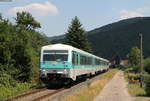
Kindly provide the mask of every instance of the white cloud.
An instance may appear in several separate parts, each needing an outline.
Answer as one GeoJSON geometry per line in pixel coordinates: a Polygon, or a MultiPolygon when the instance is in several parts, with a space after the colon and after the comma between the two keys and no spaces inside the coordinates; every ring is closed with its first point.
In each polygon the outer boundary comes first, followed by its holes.
{"type": "Polygon", "coordinates": [[[125,19],[135,17],[140,17],[145,16],[143,14],[137,11],[133,11],[125,10],[121,10],[120,13],[120,17],[121,19],[125,19]]]}
{"type": "Polygon", "coordinates": [[[37,3],[33,3],[28,5],[17,7],[16,7],[9,9],[8,14],[11,15],[16,15],[16,12],[20,12],[25,11],[29,12],[34,15],[39,16],[55,15],[59,14],[58,13],[58,10],[56,6],[49,2],[45,2],[44,4],[37,3]]]}

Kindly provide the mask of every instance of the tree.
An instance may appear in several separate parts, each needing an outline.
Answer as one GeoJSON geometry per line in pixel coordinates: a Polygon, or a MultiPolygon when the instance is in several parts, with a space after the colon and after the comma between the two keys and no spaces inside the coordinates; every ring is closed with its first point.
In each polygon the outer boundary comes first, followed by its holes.
{"type": "MultiPolygon", "coordinates": [[[[16,22],[16,24],[15,25],[11,23],[8,19],[3,18],[0,13],[0,75],[0,80],[5,77],[6,80],[7,77],[10,84],[14,82],[11,82],[10,78],[18,82],[26,82],[33,81],[37,82],[38,80],[37,81],[39,74],[38,75],[39,69],[39,55],[41,46],[48,44],[48,38],[35,30],[35,29],[40,27],[40,24],[36,21],[34,19],[30,14],[26,12],[21,12],[23,13],[17,13],[16,22]]],[[[3,81],[5,80],[2,81],[0,82],[0,86],[3,81]]]]}
{"type": "Polygon", "coordinates": [[[86,32],[82,26],[82,25],[79,20],[77,16],[73,19],[72,20],[72,21],[70,25],[66,34],[66,39],[67,37],[66,43],[75,47],[83,50],[89,52],[91,52],[91,46],[87,39],[86,34],[85,36],[85,32],[86,32]]]}
{"type": "Polygon", "coordinates": [[[144,58],[144,71],[150,74],[150,58],[146,58],[145,60],[144,58]]]}
{"type": "Polygon", "coordinates": [[[39,67],[37,63],[39,62],[39,57],[40,47],[43,45],[47,44],[48,42],[46,38],[38,32],[37,32],[34,30],[41,27],[39,22],[34,19],[30,13],[26,12],[23,12],[19,13],[18,11],[17,15],[16,19],[15,17],[17,30],[17,37],[19,38],[18,43],[16,47],[17,54],[16,52],[13,56],[15,59],[16,60],[15,65],[19,70],[20,72],[18,74],[17,79],[19,79],[19,81],[31,81],[37,79],[39,74],[38,73],[38,67],[39,67]]]}
{"type": "Polygon", "coordinates": [[[128,55],[129,62],[132,66],[139,65],[140,61],[140,49],[137,47],[133,47],[128,55]]]}
{"type": "Polygon", "coordinates": [[[140,72],[140,49],[137,47],[133,47],[128,55],[129,65],[129,66],[132,71],[138,73],[136,72],[140,72]]]}
{"type": "Polygon", "coordinates": [[[149,95],[150,97],[150,75],[146,75],[145,78],[145,91],[148,97],[149,95]]]}
{"type": "Polygon", "coordinates": [[[35,20],[33,16],[32,18],[32,15],[30,13],[26,12],[20,12],[22,13],[18,12],[17,13],[17,17],[15,18],[16,22],[19,27],[22,27],[28,30],[33,30],[37,28],[40,28],[41,27],[40,23],[35,20]]]}

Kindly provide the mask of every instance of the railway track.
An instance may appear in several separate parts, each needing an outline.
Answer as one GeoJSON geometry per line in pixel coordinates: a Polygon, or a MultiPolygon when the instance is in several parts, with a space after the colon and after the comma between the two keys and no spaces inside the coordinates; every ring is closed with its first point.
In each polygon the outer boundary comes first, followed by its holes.
{"type": "Polygon", "coordinates": [[[17,96],[12,97],[5,100],[3,101],[14,101],[19,100],[19,101],[29,96],[35,95],[35,94],[43,92],[49,90],[46,88],[41,88],[43,89],[38,89],[34,90],[21,94],[17,96]]]}
{"type": "Polygon", "coordinates": [[[64,90],[64,88],[61,88],[61,89],[48,93],[45,95],[39,97],[31,101],[40,101],[46,99],[46,98],[58,93],[64,90]]]}

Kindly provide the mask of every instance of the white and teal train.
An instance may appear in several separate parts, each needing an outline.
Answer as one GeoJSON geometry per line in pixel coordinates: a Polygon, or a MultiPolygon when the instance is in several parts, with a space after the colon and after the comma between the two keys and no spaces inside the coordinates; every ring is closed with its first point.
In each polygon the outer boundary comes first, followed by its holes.
{"type": "Polygon", "coordinates": [[[96,73],[108,70],[109,66],[109,61],[105,59],[98,57],[89,53],[76,48],[68,45],[62,44],[53,44],[55,45],[51,45],[43,46],[41,49],[40,68],[40,78],[46,83],[68,83],[68,82],[77,80],[78,78],[82,78],[83,76],[87,76],[96,74],[96,73]]]}

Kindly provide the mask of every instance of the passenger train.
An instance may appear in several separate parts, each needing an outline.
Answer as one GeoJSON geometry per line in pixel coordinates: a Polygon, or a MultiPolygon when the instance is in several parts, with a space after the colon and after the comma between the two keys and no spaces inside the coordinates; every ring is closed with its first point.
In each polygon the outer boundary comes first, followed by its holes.
{"type": "Polygon", "coordinates": [[[82,50],[76,48],[69,45],[61,44],[55,44],[51,45],[43,46],[41,49],[40,68],[40,77],[43,82],[49,84],[50,83],[59,84],[63,84],[61,83],[67,84],[73,81],[75,81],[79,78],[81,78],[84,76],[93,75],[99,72],[105,71],[109,69],[109,61],[105,59],[98,57],[82,50]]]}

